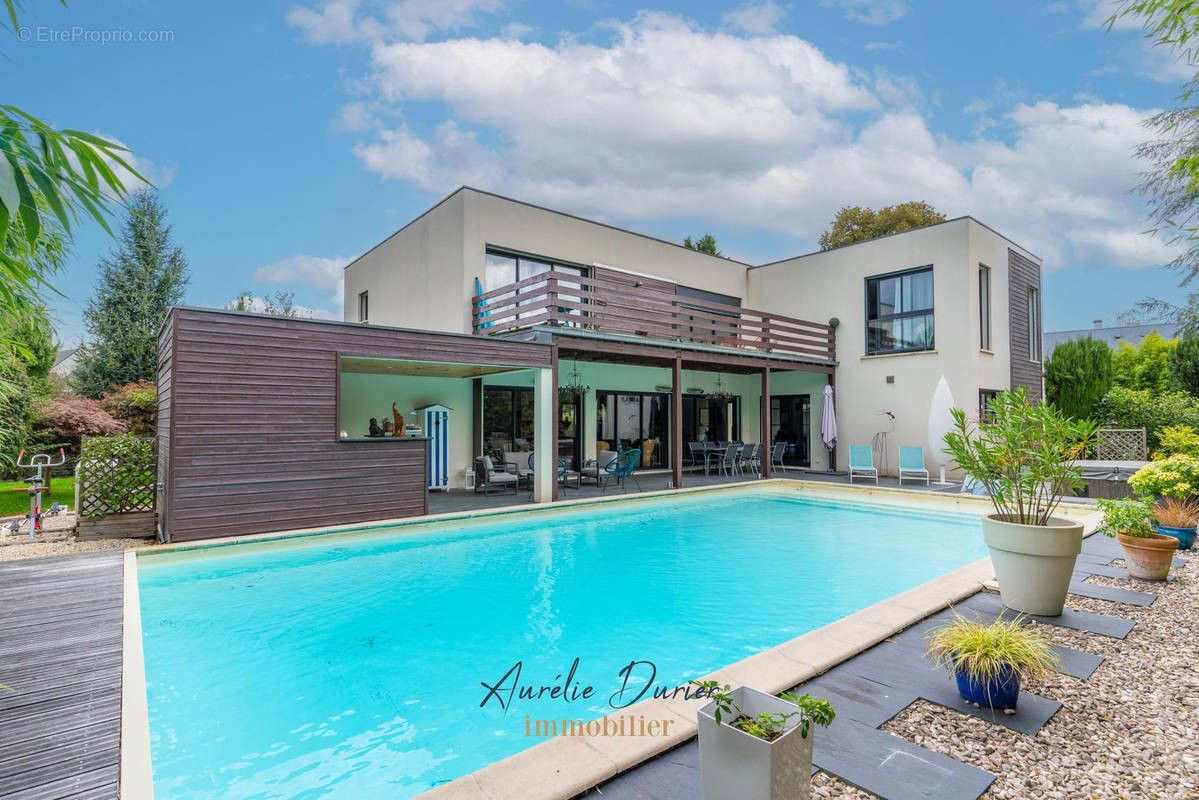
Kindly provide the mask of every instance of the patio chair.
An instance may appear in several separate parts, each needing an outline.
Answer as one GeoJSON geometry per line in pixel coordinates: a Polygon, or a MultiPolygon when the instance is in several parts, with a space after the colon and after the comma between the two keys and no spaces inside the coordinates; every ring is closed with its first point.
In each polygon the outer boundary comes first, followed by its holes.
{"type": "Polygon", "coordinates": [[[532,470],[525,464],[527,452],[504,451],[503,458],[505,465],[511,465],[516,469],[508,471],[515,471],[522,484],[526,484],[531,480],[532,470]]]}
{"type": "Polygon", "coordinates": [[[605,474],[604,470],[608,463],[615,459],[618,455],[615,451],[607,450],[597,451],[597,458],[586,462],[580,472],[581,479],[584,478],[595,482],[598,487],[601,477],[605,474]]]}
{"type": "Polygon", "coordinates": [[[787,469],[784,460],[787,443],[780,441],[774,443],[771,449],[770,457],[771,461],[772,469],[776,468],[783,471],[787,469]]]}
{"type": "Polygon", "coordinates": [[[696,466],[698,460],[702,460],[706,459],[706,454],[705,447],[703,442],[696,441],[694,442],[688,442],[689,457],[691,466],[696,466]]]}
{"type": "Polygon", "coordinates": [[[851,484],[855,476],[873,478],[876,484],[880,481],[878,472],[873,463],[873,451],[870,445],[850,445],[849,479],[851,484]]]}
{"type": "MultiPolygon", "coordinates": [[[[565,458],[558,458],[557,479],[560,485],[564,488],[568,488],[570,479],[575,480],[575,488],[581,488],[581,473],[570,469],[565,458]]],[[[532,495],[535,471],[535,451],[530,451],[528,455],[528,467],[527,474],[529,478],[529,485],[530,493],[532,495]]]]}
{"type": "Polygon", "coordinates": [[[625,491],[626,481],[629,477],[633,477],[639,491],[642,491],[639,482],[633,475],[635,469],[641,457],[641,449],[629,449],[619,453],[616,458],[609,462],[604,468],[604,481],[601,486],[601,493],[605,492],[612,479],[616,479],[623,493],[625,491]]]}
{"type": "Polygon", "coordinates": [[[899,463],[898,478],[901,486],[905,477],[915,480],[923,479],[927,486],[930,482],[930,476],[928,471],[924,466],[923,448],[919,446],[899,446],[899,463]]]}
{"type": "Polygon", "coordinates": [[[740,460],[740,456],[743,446],[736,444],[729,444],[725,450],[723,456],[720,460],[720,471],[722,475],[731,476],[739,474],[740,470],[739,464],[740,460]]]}
{"type": "Polygon", "coordinates": [[[743,471],[747,469],[751,471],[755,474],[760,474],[761,470],[761,458],[760,460],[761,446],[760,442],[744,445],[741,455],[741,464],[743,471]]]}
{"type": "Polygon", "coordinates": [[[476,475],[475,490],[476,494],[481,490],[486,496],[494,492],[500,492],[505,491],[510,488],[515,495],[518,491],[519,479],[512,464],[512,470],[506,469],[497,469],[490,456],[485,456],[475,459],[475,471],[476,475]]]}

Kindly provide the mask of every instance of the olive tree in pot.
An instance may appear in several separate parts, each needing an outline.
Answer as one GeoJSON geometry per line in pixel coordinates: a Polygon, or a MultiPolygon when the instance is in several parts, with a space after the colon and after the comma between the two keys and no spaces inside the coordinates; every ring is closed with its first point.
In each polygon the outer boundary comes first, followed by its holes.
{"type": "Polygon", "coordinates": [[[828,700],[788,692],[777,697],[746,687],[733,690],[714,681],[694,681],[712,701],[698,711],[702,800],[809,800],[814,726],[829,726],[836,716],[828,700]]]}
{"type": "Polygon", "coordinates": [[[1151,497],[1098,501],[1104,515],[1104,531],[1108,536],[1117,538],[1124,552],[1128,572],[1131,577],[1147,580],[1166,580],[1180,542],[1177,538],[1154,532],[1151,523],[1156,507],[1155,501],[1151,497]]]}
{"type": "Polygon", "coordinates": [[[955,465],[983,485],[996,510],[982,519],[982,526],[1004,605],[1021,613],[1051,616],[1061,615],[1076,558],[1081,549],[1083,525],[1054,515],[1063,495],[1083,485],[1076,460],[1083,458],[1095,436],[1097,426],[1093,422],[1068,419],[1048,403],[1033,404],[1023,389],[1002,392],[991,402],[988,418],[974,422],[961,409],[953,409],[955,429],[945,436],[946,450],[955,465]]]}

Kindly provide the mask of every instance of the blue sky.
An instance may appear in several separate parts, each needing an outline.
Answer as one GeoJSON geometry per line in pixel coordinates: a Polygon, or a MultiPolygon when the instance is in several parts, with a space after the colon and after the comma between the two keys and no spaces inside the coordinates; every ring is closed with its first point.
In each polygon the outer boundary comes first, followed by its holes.
{"type": "MultiPolygon", "coordinates": [[[[1145,135],[1138,122],[1154,109],[1170,105],[1187,73],[1128,29],[1103,31],[1107,2],[922,3],[911,0],[717,3],[497,0],[335,0],[331,2],[28,4],[28,42],[6,42],[5,99],[60,126],[91,130],[125,142],[159,190],[192,269],[188,303],[219,306],[245,288],[257,294],[291,288],[303,305],[340,317],[338,268],[463,183],[671,239],[711,232],[727,254],[756,264],[807,252],[841,205],[926,200],[951,216],[971,213],[1046,259],[1046,329],[1086,327],[1094,317],[1112,320],[1141,296],[1179,297],[1177,276],[1160,270],[1172,246],[1145,235],[1144,204],[1129,192],[1139,168],[1130,151],[1145,135]],[[87,41],[113,30],[128,32],[133,41],[87,41]]],[[[63,342],[75,344],[98,260],[113,244],[101,230],[82,229],[53,309],[63,342]]]]}

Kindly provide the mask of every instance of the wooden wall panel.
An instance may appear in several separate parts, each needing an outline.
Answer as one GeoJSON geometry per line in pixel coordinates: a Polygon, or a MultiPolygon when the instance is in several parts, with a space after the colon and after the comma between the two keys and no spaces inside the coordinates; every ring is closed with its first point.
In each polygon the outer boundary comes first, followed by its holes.
{"type": "Polygon", "coordinates": [[[470,337],[367,326],[259,316],[214,310],[174,309],[160,339],[160,382],[159,468],[166,534],[173,542],[413,516],[427,513],[425,441],[342,442],[337,439],[338,360],[341,355],[523,367],[550,367],[552,354],[548,345],[483,337],[470,337]]]}
{"type": "MultiPolygon", "coordinates": [[[[1042,396],[1042,365],[1040,361],[1040,342],[1037,343],[1038,360],[1030,360],[1030,323],[1028,309],[1028,294],[1030,288],[1038,288],[1038,304],[1042,303],[1040,265],[1009,248],[1008,254],[1010,378],[1012,388],[1024,387],[1031,397],[1039,400],[1042,396]]],[[[1043,313],[1038,312],[1043,326],[1043,313]]]]}

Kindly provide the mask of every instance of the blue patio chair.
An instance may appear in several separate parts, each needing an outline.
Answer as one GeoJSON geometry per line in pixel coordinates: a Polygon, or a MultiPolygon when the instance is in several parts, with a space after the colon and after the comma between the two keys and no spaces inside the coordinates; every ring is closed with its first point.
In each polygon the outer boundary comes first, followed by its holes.
{"type": "Polygon", "coordinates": [[[924,464],[923,448],[919,446],[899,446],[899,468],[898,475],[900,486],[906,477],[915,480],[923,479],[927,486],[930,482],[930,475],[924,464]]]}
{"type": "MultiPolygon", "coordinates": [[[[567,488],[571,479],[575,480],[575,488],[581,488],[581,477],[580,473],[570,469],[565,458],[558,458],[557,478],[559,483],[563,488],[567,488]]],[[[535,460],[535,451],[530,451],[528,457],[528,471],[530,492],[532,495],[535,470],[534,464],[535,460]]]]}
{"type": "MultiPolygon", "coordinates": [[[[641,459],[641,449],[629,449],[620,453],[604,467],[605,476],[601,489],[601,493],[605,492],[608,485],[612,479],[616,479],[623,493],[625,490],[626,480],[633,475],[634,470],[641,459]]],[[[639,492],[641,488],[637,479],[633,477],[639,492]]]]}
{"type": "Polygon", "coordinates": [[[873,451],[871,446],[865,445],[850,445],[849,477],[851,484],[856,476],[868,478],[873,478],[876,484],[880,481],[878,472],[873,463],[873,451]]]}

